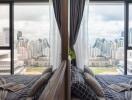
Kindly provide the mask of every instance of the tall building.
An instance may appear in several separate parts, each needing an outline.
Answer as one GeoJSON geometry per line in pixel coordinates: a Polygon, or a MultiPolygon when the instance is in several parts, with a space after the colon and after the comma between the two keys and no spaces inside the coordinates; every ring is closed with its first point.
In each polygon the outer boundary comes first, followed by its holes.
{"type": "Polygon", "coordinates": [[[5,46],[9,46],[9,39],[10,41],[9,36],[9,28],[4,28],[3,30],[4,40],[4,44],[5,46]]]}
{"type": "Polygon", "coordinates": [[[3,46],[4,42],[3,44],[3,35],[1,31],[0,34],[0,46],[3,46]]]}
{"type": "Polygon", "coordinates": [[[17,35],[17,39],[18,41],[21,36],[22,38],[22,32],[20,31],[18,31],[17,35]]]}
{"type": "Polygon", "coordinates": [[[128,38],[129,44],[128,42],[129,46],[132,46],[132,28],[129,29],[129,34],[128,38]]]}
{"type": "Polygon", "coordinates": [[[9,36],[9,28],[3,28],[3,30],[4,31],[0,32],[0,46],[9,46],[9,39],[10,41],[9,36]]]}
{"type": "Polygon", "coordinates": [[[96,48],[90,47],[89,50],[89,56],[90,58],[100,56],[101,54],[101,53],[100,49],[99,49],[95,47],[96,48]]]}

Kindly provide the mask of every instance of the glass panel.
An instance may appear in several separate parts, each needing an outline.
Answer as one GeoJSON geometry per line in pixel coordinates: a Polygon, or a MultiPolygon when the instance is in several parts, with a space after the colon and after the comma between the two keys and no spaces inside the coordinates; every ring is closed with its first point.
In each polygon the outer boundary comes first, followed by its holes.
{"type": "Polygon", "coordinates": [[[9,46],[9,5],[5,4],[0,4],[0,46],[9,46]]]}
{"type": "Polygon", "coordinates": [[[89,35],[89,62],[88,66],[96,73],[94,74],[123,74],[124,72],[124,5],[122,4],[99,4],[93,3],[95,4],[91,4],[89,8],[89,27],[88,31],[89,35]]]}
{"type": "Polygon", "coordinates": [[[11,62],[10,54],[10,50],[0,50],[0,75],[10,74],[10,67],[11,63],[10,60],[11,62]]]}
{"type": "MultiPolygon", "coordinates": [[[[132,11],[131,13],[132,9],[132,4],[130,4],[129,7],[129,27],[128,40],[128,46],[131,47],[132,47],[132,11]]],[[[128,75],[132,75],[132,50],[128,50],[127,53],[127,73],[128,75]]]]}
{"type": "Polygon", "coordinates": [[[128,75],[132,75],[132,50],[128,50],[127,53],[127,73],[128,75]]]}
{"type": "Polygon", "coordinates": [[[132,47],[132,4],[130,4],[129,7],[129,28],[128,41],[128,46],[131,47],[132,47]]]}
{"type": "Polygon", "coordinates": [[[14,71],[16,72],[14,73],[23,74],[41,74],[45,68],[49,66],[49,27],[50,24],[49,19],[49,9],[48,5],[44,4],[32,4],[34,3],[28,4],[20,4],[16,3],[14,7],[14,18],[15,22],[14,23],[15,27],[14,40],[15,42],[14,47],[15,45],[14,50],[15,53],[14,57],[16,60],[18,64],[14,67],[18,69],[14,71]]]}

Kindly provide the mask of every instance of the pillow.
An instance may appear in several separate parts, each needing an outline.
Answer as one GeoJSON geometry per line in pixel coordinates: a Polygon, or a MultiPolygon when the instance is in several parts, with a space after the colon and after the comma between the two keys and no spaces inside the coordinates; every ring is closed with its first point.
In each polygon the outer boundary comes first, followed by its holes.
{"type": "Polygon", "coordinates": [[[84,73],[82,69],[78,68],[75,66],[71,66],[71,70],[74,71],[76,71],[82,74],[84,73]]]}
{"type": "Polygon", "coordinates": [[[83,75],[76,70],[72,70],[72,75],[71,80],[72,78],[71,85],[71,90],[72,96],[78,97],[79,99],[86,100],[98,100],[96,95],[92,89],[86,84],[85,85],[85,80],[83,79],[83,75]]]}
{"type": "Polygon", "coordinates": [[[37,100],[39,98],[39,94],[40,96],[42,92],[48,82],[49,78],[51,77],[51,73],[47,73],[41,76],[40,77],[32,86],[28,94],[28,98],[35,98],[32,100],[37,100]]]}
{"type": "Polygon", "coordinates": [[[48,67],[45,69],[44,70],[43,72],[42,75],[49,72],[52,72],[52,67],[48,67]]]}
{"type": "Polygon", "coordinates": [[[102,97],[104,97],[104,93],[103,89],[97,80],[89,74],[88,73],[84,73],[86,84],[87,82],[88,86],[90,86],[94,92],[95,92],[97,96],[102,97]]]}
{"type": "Polygon", "coordinates": [[[94,77],[95,77],[94,73],[93,72],[88,66],[84,66],[84,72],[88,73],[94,77]]]}

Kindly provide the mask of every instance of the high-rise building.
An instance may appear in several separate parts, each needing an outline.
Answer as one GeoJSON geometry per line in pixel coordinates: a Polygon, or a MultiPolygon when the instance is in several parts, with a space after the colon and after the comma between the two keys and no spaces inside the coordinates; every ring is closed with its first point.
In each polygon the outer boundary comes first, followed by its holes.
{"type": "Polygon", "coordinates": [[[9,28],[3,28],[3,30],[4,31],[0,32],[0,46],[9,46],[9,39],[10,41],[9,36],[9,28]]]}
{"type": "Polygon", "coordinates": [[[17,39],[18,41],[21,36],[22,38],[22,32],[20,31],[18,31],[17,35],[17,39]]]}
{"type": "Polygon", "coordinates": [[[129,35],[128,39],[129,43],[129,46],[132,46],[132,28],[130,28],[129,31],[129,35]]]}
{"type": "Polygon", "coordinates": [[[0,34],[0,46],[3,46],[3,35],[1,31],[0,34]]]}
{"type": "Polygon", "coordinates": [[[5,28],[3,29],[4,41],[4,46],[9,46],[9,39],[10,41],[9,36],[9,28],[5,28]]]}

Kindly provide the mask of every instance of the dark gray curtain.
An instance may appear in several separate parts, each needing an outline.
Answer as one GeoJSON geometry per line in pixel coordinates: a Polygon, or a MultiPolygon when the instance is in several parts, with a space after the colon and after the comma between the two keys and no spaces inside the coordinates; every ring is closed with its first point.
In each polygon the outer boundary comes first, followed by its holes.
{"type": "Polygon", "coordinates": [[[63,0],[53,0],[53,5],[55,17],[57,22],[58,28],[60,32],[60,36],[61,34],[61,1],[63,0]]]}
{"type": "Polygon", "coordinates": [[[85,4],[85,0],[70,0],[70,47],[73,51],[74,50],[73,47],[77,39],[78,34],[79,30],[83,15],[84,8],[85,4]]]}

